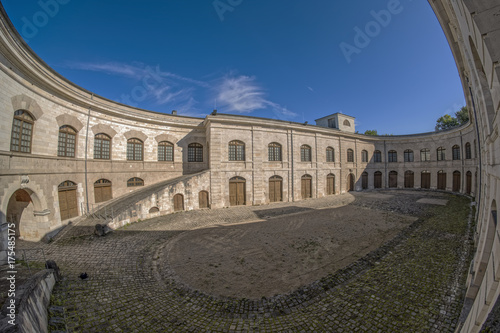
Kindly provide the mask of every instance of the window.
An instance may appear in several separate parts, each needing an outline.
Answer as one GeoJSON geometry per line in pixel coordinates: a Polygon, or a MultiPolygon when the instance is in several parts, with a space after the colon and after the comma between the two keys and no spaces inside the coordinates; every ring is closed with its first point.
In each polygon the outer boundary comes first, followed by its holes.
{"type": "Polygon", "coordinates": [[[388,162],[397,162],[397,152],[393,150],[392,150],[388,152],[388,162]]]}
{"type": "Polygon", "coordinates": [[[445,150],[447,150],[441,147],[440,146],[437,150],[437,159],[438,161],[442,161],[445,160],[445,150]]]}
{"type": "Polygon", "coordinates": [[[34,121],[33,117],[27,112],[22,110],[17,110],[14,114],[12,129],[11,142],[11,151],[27,153],[31,153],[32,133],[33,129],[34,121]]]}
{"type": "Polygon", "coordinates": [[[64,125],[60,127],[59,131],[58,148],[58,156],[65,157],[75,157],[76,130],[69,126],[64,125]]]}
{"type": "Polygon", "coordinates": [[[336,128],[335,118],[332,118],[328,119],[328,127],[331,128],[336,128]]]}
{"type": "Polygon", "coordinates": [[[414,160],[414,152],[411,150],[405,150],[404,155],[404,162],[413,162],[414,160]]]}
{"type": "Polygon", "coordinates": [[[334,149],[331,147],[327,147],[326,152],[326,162],[335,162],[334,153],[334,149]]]}
{"type": "Polygon", "coordinates": [[[110,147],[111,139],[108,135],[100,133],[102,134],[96,134],[94,141],[94,159],[110,159],[110,147]]]}
{"type": "Polygon", "coordinates": [[[348,149],[347,152],[347,162],[352,163],[354,162],[354,151],[352,149],[348,149]]]}
{"type": "Polygon", "coordinates": [[[229,144],[229,161],[245,161],[245,145],[243,142],[239,141],[231,141],[229,144]]]}
{"type": "Polygon", "coordinates": [[[420,156],[421,161],[430,161],[430,150],[428,149],[422,149],[420,152],[421,155],[420,156]]]}
{"type": "Polygon", "coordinates": [[[193,143],[188,145],[188,162],[203,162],[203,147],[201,144],[197,143],[193,143]]]}
{"type": "Polygon", "coordinates": [[[135,177],[130,179],[127,182],[127,187],[135,187],[144,186],[144,181],[142,179],[135,177]]]}
{"type": "Polygon", "coordinates": [[[477,147],[477,143],[475,139],[474,142],[474,155],[476,159],[478,156],[477,147]]]}
{"type": "Polygon", "coordinates": [[[132,138],[134,139],[129,139],[127,142],[127,160],[132,161],[142,161],[143,159],[143,143],[140,139],[132,138]]]}
{"type": "Polygon", "coordinates": [[[174,146],[171,142],[163,141],[158,143],[158,161],[162,161],[173,162],[174,160],[174,146]]]}
{"type": "Polygon", "coordinates": [[[374,162],[379,163],[383,162],[382,161],[381,156],[382,156],[381,152],[377,150],[378,151],[375,151],[373,156],[374,160],[374,162]]]}
{"type": "Polygon", "coordinates": [[[351,127],[351,125],[349,121],[347,120],[345,120],[343,124],[343,125],[347,127],[351,127]]]}
{"type": "Polygon", "coordinates": [[[457,145],[456,145],[452,147],[452,159],[455,160],[460,160],[460,147],[457,145]]]}
{"type": "Polygon", "coordinates": [[[268,146],[268,157],[269,161],[282,161],[282,147],[280,144],[276,143],[270,143],[268,146]]]}
{"type": "Polygon", "coordinates": [[[364,149],[361,153],[362,162],[365,163],[369,162],[368,161],[368,152],[365,150],[364,149]]]}
{"type": "Polygon", "coordinates": [[[306,145],[302,145],[304,146],[301,146],[301,161],[304,162],[311,162],[312,158],[311,147],[306,145]]]}
{"type": "Polygon", "coordinates": [[[471,146],[469,142],[467,142],[465,147],[466,153],[466,159],[471,159],[471,146]]]}

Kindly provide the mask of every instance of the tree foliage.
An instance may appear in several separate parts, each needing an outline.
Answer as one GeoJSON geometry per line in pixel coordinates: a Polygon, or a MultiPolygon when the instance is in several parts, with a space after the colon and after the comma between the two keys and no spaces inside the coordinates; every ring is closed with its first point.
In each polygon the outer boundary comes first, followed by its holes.
{"type": "Polygon", "coordinates": [[[364,134],[365,135],[373,136],[377,136],[378,135],[377,130],[366,130],[364,134]]]}
{"type": "Polygon", "coordinates": [[[444,130],[463,125],[469,121],[469,113],[467,107],[462,107],[460,110],[455,113],[455,117],[453,117],[447,114],[439,118],[436,123],[435,129],[436,131],[440,130],[444,130]]]}

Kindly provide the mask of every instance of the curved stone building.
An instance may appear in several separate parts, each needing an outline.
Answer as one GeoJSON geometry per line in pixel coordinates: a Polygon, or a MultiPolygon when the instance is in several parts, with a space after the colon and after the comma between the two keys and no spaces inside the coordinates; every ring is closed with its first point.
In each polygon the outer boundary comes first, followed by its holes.
{"type": "MultiPolygon", "coordinates": [[[[471,116],[471,123],[449,131],[404,136],[372,137],[355,134],[353,117],[338,114],[319,119],[316,126],[268,119],[213,113],[202,119],[157,113],[134,108],[102,98],[71,83],[49,67],[26,45],[9,20],[4,10],[0,8],[0,194],[1,251],[7,248],[8,223],[15,223],[18,238],[36,241],[52,234],[68,223],[130,192],[143,193],[131,205],[135,208],[116,215],[110,225],[116,227],[135,220],[182,210],[224,207],[234,205],[264,205],[279,201],[295,201],[366,189],[387,188],[435,189],[466,194],[475,198],[477,206],[476,254],[471,266],[464,314],[468,317],[462,327],[463,332],[478,332],[500,293],[500,244],[497,231],[497,203],[500,198],[500,142],[498,136],[500,97],[500,6],[495,0],[434,0],[429,2],[440,21],[454,55],[471,116]]],[[[5,260],[5,252],[0,252],[0,260],[5,260]]]]}

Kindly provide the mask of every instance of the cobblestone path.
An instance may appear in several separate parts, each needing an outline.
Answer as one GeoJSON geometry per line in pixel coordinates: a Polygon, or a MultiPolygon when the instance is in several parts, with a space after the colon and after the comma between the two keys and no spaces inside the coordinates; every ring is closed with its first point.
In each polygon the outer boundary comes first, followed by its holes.
{"type": "Polygon", "coordinates": [[[51,331],[86,332],[386,332],[453,332],[457,326],[464,295],[465,280],[471,253],[470,233],[472,228],[468,221],[470,203],[468,199],[447,194],[428,192],[385,191],[356,193],[294,203],[283,203],[262,207],[244,207],[186,212],[157,218],[127,226],[103,238],[85,237],[59,240],[49,245],[21,243],[25,247],[44,247],[49,258],[57,262],[66,278],[57,284],[53,292],[51,307],[51,331]],[[218,298],[189,289],[159,277],[157,262],[159,249],[169,240],[185,230],[217,224],[267,219],[280,215],[310,214],[312,219],[315,209],[338,207],[346,204],[419,216],[418,221],[380,248],[343,269],[288,294],[255,300],[218,298]],[[436,198],[449,200],[447,207],[415,203],[420,198],[436,198]],[[85,271],[90,277],[86,280],[79,280],[78,275],[85,271]]]}

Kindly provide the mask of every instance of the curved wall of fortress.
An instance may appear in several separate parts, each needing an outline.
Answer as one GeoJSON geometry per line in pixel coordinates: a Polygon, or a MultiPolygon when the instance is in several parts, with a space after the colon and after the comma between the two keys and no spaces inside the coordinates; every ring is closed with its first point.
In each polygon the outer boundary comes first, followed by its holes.
{"type": "MultiPolygon", "coordinates": [[[[465,332],[478,332],[500,293],[500,246],[496,218],[496,205],[500,198],[500,142],[498,138],[500,99],[500,7],[494,0],[474,1],[440,1],[429,1],[442,26],[456,61],[472,121],[454,130],[403,136],[370,137],[332,128],[268,119],[222,114],[209,115],[204,118],[194,118],[150,112],[119,104],[95,95],[64,79],[37,57],[17,33],[0,4],[0,221],[1,227],[0,250],[7,249],[8,223],[16,223],[18,236],[27,240],[37,241],[79,217],[103,199],[118,198],[141,187],[128,186],[137,179],[142,180],[145,187],[185,175],[201,173],[202,177],[182,178],[143,209],[166,214],[175,211],[175,194],[182,194],[184,209],[197,209],[205,203],[213,209],[233,205],[268,205],[274,200],[293,201],[373,188],[422,188],[437,189],[471,195],[476,201],[476,253],[470,269],[466,305],[467,320],[461,329],[465,332]],[[14,145],[16,120],[27,113],[31,133],[29,153],[14,145]],[[65,125],[76,132],[74,157],[60,156],[61,130],[65,125]],[[105,134],[110,140],[109,160],[96,158],[96,135],[105,134]],[[136,139],[143,144],[140,160],[132,161],[127,154],[127,142],[136,139]],[[157,161],[162,142],[173,143],[173,161],[157,161]],[[269,144],[281,145],[279,158],[269,158],[269,144]],[[234,140],[245,145],[230,152],[230,144],[234,140]],[[327,157],[327,149],[333,149],[333,161],[327,157]],[[101,184],[107,186],[105,195],[100,188],[101,184]],[[438,150],[445,153],[438,161],[438,150]],[[202,201],[199,193],[209,194],[202,201]],[[304,145],[311,149],[304,153],[304,145]],[[233,157],[243,152],[244,156],[233,157]]],[[[5,252],[1,252],[0,261],[5,259],[5,252]]]]}

